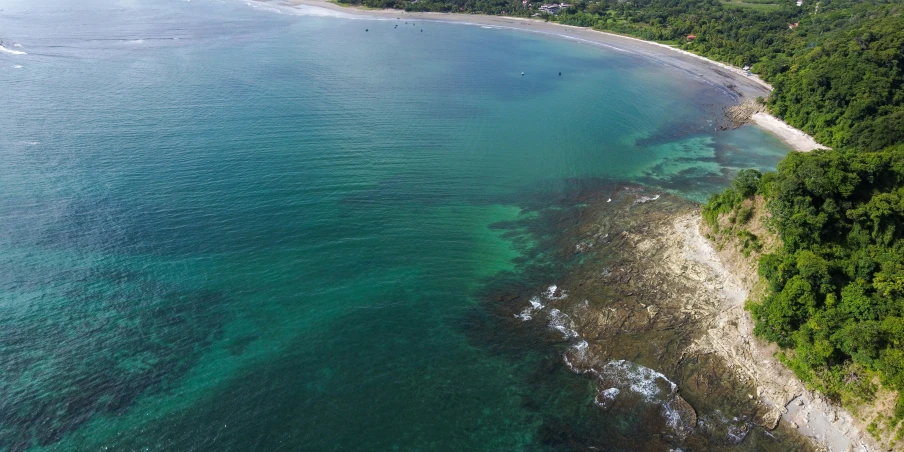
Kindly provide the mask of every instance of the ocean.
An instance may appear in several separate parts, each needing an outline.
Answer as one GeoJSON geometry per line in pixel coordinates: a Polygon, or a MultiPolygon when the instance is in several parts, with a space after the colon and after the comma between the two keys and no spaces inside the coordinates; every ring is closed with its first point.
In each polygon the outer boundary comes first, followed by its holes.
{"type": "MultiPolygon", "coordinates": [[[[740,168],[771,169],[790,150],[772,136],[752,127],[718,131],[721,109],[733,102],[731,93],[628,52],[524,32],[458,24],[355,19],[300,14],[269,4],[205,0],[32,1],[6,0],[0,4],[0,86],[0,439],[0,450],[580,450],[603,441],[595,432],[618,431],[625,438],[651,434],[639,420],[626,417],[602,429],[592,381],[564,366],[559,347],[496,327],[493,287],[501,282],[555,284],[555,272],[537,275],[538,260],[553,258],[541,248],[557,225],[529,229],[513,227],[536,215],[538,205],[570,205],[576,186],[602,187],[638,184],[653,194],[669,192],[699,203],[723,188],[740,168]]],[[[783,440],[762,435],[725,448],[782,450],[783,440]]],[[[631,450],[621,442],[609,445],[610,450],[631,450]]]]}

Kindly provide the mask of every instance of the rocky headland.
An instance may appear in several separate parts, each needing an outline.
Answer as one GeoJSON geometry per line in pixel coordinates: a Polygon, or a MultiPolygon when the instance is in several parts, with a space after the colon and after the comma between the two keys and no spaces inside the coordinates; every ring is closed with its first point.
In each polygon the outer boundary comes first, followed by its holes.
{"type": "MultiPolygon", "coordinates": [[[[730,449],[781,450],[768,439],[782,436],[784,447],[797,436],[799,450],[881,450],[864,432],[864,426],[846,411],[808,389],[775,357],[777,348],[754,337],[752,320],[743,305],[752,291],[760,290],[755,265],[759,253],[750,251],[738,240],[711,241],[716,236],[702,224],[698,206],[672,195],[650,193],[648,189],[623,187],[606,200],[586,205],[563,248],[568,247],[574,264],[560,279],[535,289],[534,293],[513,299],[514,322],[545,323],[551,336],[567,345],[562,356],[567,367],[594,380],[598,391],[595,403],[600,410],[636,409],[646,407],[642,415],[655,433],[650,440],[650,448],[680,445],[697,449],[730,449]]],[[[758,217],[747,225],[762,237],[768,237],[758,217]]],[[[760,251],[774,245],[765,242],[760,251]]]]}

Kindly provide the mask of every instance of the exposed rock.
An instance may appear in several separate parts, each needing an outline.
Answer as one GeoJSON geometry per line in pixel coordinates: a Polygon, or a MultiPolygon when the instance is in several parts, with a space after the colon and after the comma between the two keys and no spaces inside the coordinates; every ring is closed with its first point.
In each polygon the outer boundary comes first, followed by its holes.
{"type": "Polygon", "coordinates": [[[583,218],[602,220],[582,222],[574,242],[563,244],[563,248],[580,255],[584,264],[575,266],[553,289],[539,287],[536,292],[543,305],[540,309],[531,302],[519,307],[525,311],[516,317],[525,321],[544,321],[549,325],[552,336],[570,343],[564,357],[566,364],[575,372],[596,376],[598,391],[594,404],[602,410],[630,410],[654,428],[660,424],[662,441],[688,441],[706,450],[703,434],[716,436],[720,444],[735,444],[746,436],[759,410],[757,401],[749,397],[755,390],[749,383],[739,382],[720,359],[701,353],[686,353],[718,312],[711,298],[726,286],[726,279],[715,275],[705,266],[688,258],[690,251],[683,235],[676,232],[676,218],[682,218],[681,228],[696,230],[693,220],[694,205],[667,195],[658,196],[625,194],[609,203],[592,206],[583,218]],[[720,409],[733,412],[729,417],[718,414],[720,409]],[[698,427],[701,416],[705,417],[704,427],[698,427]]]}
{"type": "Polygon", "coordinates": [[[765,111],[765,106],[753,99],[745,99],[742,103],[726,107],[725,114],[729,125],[722,129],[733,128],[737,128],[747,123],[755,113],[765,111]]]}
{"type": "Polygon", "coordinates": [[[693,437],[702,430],[724,436],[726,442],[742,441],[754,423],[768,429],[776,429],[783,417],[813,439],[813,447],[826,443],[829,451],[844,450],[851,444],[861,450],[872,450],[850,421],[850,416],[835,415],[834,407],[814,397],[792,373],[774,358],[776,346],[760,342],[752,335],[753,323],[743,306],[757,271],[735,250],[722,250],[731,259],[727,265],[700,231],[701,218],[696,207],[667,195],[661,197],[627,193],[617,200],[589,207],[573,242],[564,246],[587,263],[575,266],[565,278],[546,290],[537,289],[545,305],[534,313],[534,318],[545,318],[556,335],[573,344],[565,353],[565,361],[573,371],[596,376],[599,391],[594,404],[605,410],[614,410],[646,400],[664,408],[658,415],[664,426],[663,436],[693,437]],[[787,406],[798,397],[811,401],[791,406],[810,409],[803,417],[791,418],[787,406]],[[647,400],[640,387],[656,393],[656,398],[647,400]],[[729,405],[733,416],[725,418],[720,410],[729,405]],[[632,378],[614,378],[620,373],[632,378]]]}

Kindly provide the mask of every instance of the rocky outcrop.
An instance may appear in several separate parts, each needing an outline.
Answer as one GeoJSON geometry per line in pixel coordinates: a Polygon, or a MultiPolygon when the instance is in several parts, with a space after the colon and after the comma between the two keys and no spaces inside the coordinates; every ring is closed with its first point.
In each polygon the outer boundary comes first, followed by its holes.
{"type": "Polygon", "coordinates": [[[756,265],[760,255],[773,249],[777,244],[764,225],[764,203],[761,198],[745,201],[744,207],[752,209],[753,217],[741,226],[721,219],[720,228],[729,232],[718,235],[713,228],[703,226],[699,217],[694,217],[693,224],[678,227],[690,248],[697,250],[690,256],[695,260],[706,263],[713,273],[727,281],[721,293],[712,298],[718,313],[705,328],[706,333],[689,347],[688,353],[712,353],[720,357],[739,380],[749,382],[756,387],[756,399],[758,406],[757,423],[767,428],[775,428],[781,420],[811,439],[820,450],[837,451],[867,451],[880,449],[873,439],[864,434],[862,427],[847,411],[811,391],[786,367],[776,359],[777,346],[760,340],[753,335],[753,321],[749,313],[744,310],[744,303],[751,291],[757,298],[765,289],[757,276],[756,265]],[[740,228],[753,232],[761,243],[761,250],[744,253],[744,248],[736,239],[735,229],[740,228]],[[705,238],[705,234],[714,239],[715,243],[705,238]]]}
{"type": "MultiPolygon", "coordinates": [[[[627,190],[612,202],[589,207],[569,247],[580,262],[557,284],[537,291],[516,317],[518,321],[546,322],[552,334],[569,344],[563,358],[572,371],[594,376],[599,391],[594,403],[603,411],[642,406],[649,407],[650,422],[660,426],[663,437],[690,442],[702,449],[741,442],[758,426],[767,429],[793,429],[812,438],[817,445],[828,450],[874,450],[848,415],[811,392],[773,356],[777,350],[752,336],[753,324],[743,305],[756,278],[755,254],[742,255],[737,248],[724,247],[718,253],[701,230],[701,217],[697,207],[667,195],[652,197],[627,190]]],[[[758,228],[755,222],[746,227],[758,228]]]]}
{"type": "Polygon", "coordinates": [[[579,264],[570,269],[563,279],[545,288],[540,288],[515,312],[515,322],[546,322],[551,335],[568,344],[563,358],[572,371],[594,377],[598,392],[595,403],[601,410],[630,410],[630,416],[643,418],[667,445],[684,444],[700,450],[723,447],[744,441],[762,410],[752,380],[739,383],[727,365],[710,350],[695,345],[725,305],[717,300],[729,293],[734,303],[742,303],[746,293],[725,274],[714,271],[707,261],[718,259],[714,254],[701,254],[699,244],[706,241],[698,232],[699,217],[693,204],[668,195],[652,196],[639,190],[623,192],[610,203],[592,204],[583,216],[570,248],[579,264]]]}
{"type": "Polygon", "coordinates": [[[742,102],[725,108],[725,115],[728,121],[728,125],[723,127],[723,129],[733,128],[737,128],[749,122],[754,114],[765,111],[765,106],[756,100],[748,98],[742,102]]]}

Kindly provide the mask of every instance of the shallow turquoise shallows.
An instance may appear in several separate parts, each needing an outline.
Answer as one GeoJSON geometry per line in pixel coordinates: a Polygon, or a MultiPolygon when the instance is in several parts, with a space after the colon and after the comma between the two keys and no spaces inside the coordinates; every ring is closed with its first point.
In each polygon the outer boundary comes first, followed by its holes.
{"type": "MultiPolygon", "coordinates": [[[[430,22],[393,28],[396,22],[293,16],[263,5],[226,1],[6,1],[0,10],[0,40],[17,53],[0,54],[0,450],[293,450],[538,450],[577,447],[543,439],[567,424],[577,437],[595,428],[592,382],[568,371],[542,341],[499,348],[498,332],[483,330],[491,299],[482,298],[487,282],[502,274],[517,281],[531,240],[494,225],[524,217],[522,207],[541,196],[566,196],[575,183],[637,182],[699,200],[720,189],[740,167],[772,168],[788,150],[774,138],[752,127],[716,133],[715,117],[732,99],[728,93],[628,53],[521,32],[430,22]]],[[[625,418],[624,435],[638,428],[625,418]]]]}

